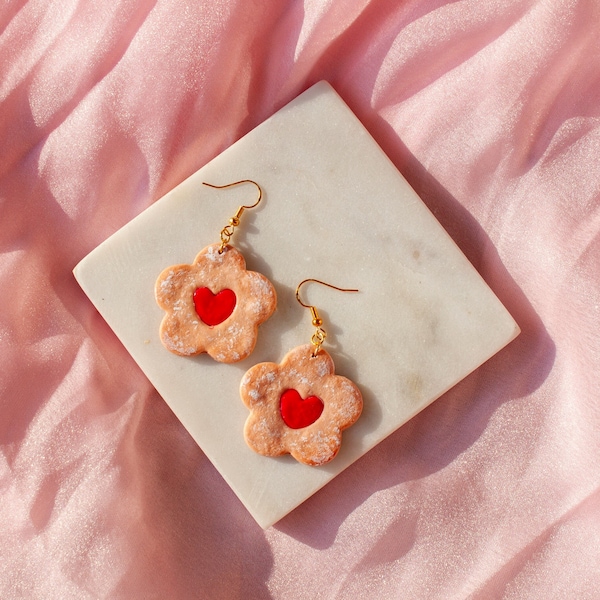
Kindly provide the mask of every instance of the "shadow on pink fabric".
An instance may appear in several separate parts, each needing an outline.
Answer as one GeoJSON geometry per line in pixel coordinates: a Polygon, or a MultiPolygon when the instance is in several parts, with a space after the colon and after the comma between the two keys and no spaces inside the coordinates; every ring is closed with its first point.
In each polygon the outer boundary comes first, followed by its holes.
{"type": "Polygon", "coordinates": [[[231,600],[272,598],[375,599],[595,599],[600,597],[600,413],[598,406],[600,343],[600,173],[597,166],[600,143],[600,5],[594,0],[461,0],[251,2],[232,0],[191,3],[173,1],[12,0],[0,6],[0,447],[0,595],[3,599],[198,598],[231,600]],[[262,532],[160,398],[75,283],[70,270],[88,252],[150,204],[320,78],[330,80],[516,318],[523,331],[519,338],[271,529],[262,532]]]}

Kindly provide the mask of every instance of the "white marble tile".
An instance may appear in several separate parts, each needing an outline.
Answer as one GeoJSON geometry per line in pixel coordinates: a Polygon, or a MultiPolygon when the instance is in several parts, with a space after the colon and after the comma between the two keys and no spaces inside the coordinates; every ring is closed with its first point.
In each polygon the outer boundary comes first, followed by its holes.
{"type": "Polygon", "coordinates": [[[260,525],[266,528],[289,512],[348,466],[511,341],[519,332],[517,324],[365,129],[326,82],[315,85],[205,166],[94,250],[75,268],[76,279],[153,384],[260,525]],[[344,294],[311,283],[302,289],[305,300],[318,306],[329,336],[325,346],[336,362],[336,372],[355,381],[364,395],[364,412],[358,422],[344,433],[341,453],[329,464],[315,469],[298,463],[290,457],[267,458],[251,452],[241,434],[248,412],[240,400],[238,389],[242,375],[251,365],[264,361],[279,362],[289,349],[309,341],[313,330],[309,312],[298,305],[293,295],[297,284],[306,277],[318,278],[339,286],[360,288],[360,294],[344,294]],[[254,199],[255,190],[251,185],[216,191],[200,184],[204,181],[219,185],[247,178],[256,180],[264,190],[264,200],[257,209],[246,212],[232,242],[245,255],[249,269],[261,271],[275,284],[279,305],[274,315],[260,327],[257,348],[249,358],[233,365],[217,363],[205,355],[186,359],[166,352],[157,335],[163,313],[154,301],[154,281],[166,266],[192,261],[201,248],[218,240],[219,232],[238,206],[254,199]]]}

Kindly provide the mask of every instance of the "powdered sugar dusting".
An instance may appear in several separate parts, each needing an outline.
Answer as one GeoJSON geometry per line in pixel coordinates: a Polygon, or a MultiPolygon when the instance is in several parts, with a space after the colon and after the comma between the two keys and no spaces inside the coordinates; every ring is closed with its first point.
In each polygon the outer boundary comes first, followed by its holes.
{"type": "Polygon", "coordinates": [[[206,259],[214,263],[223,262],[225,256],[225,252],[219,254],[218,250],[219,246],[217,245],[212,245],[208,247],[206,254],[203,255],[206,259]]]}
{"type": "Polygon", "coordinates": [[[259,273],[252,271],[248,271],[247,274],[255,291],[257,295],[271,296],[275,293],[272,285],[266,277],[259,273]]]}
{"type": "Polygon", "coordinates": [[[320,360],[317,364],[317,372],[319,376],[323,377],[329,373],[328,364],[327,366],[326,361],[320,360]]]}
{"type": "Polygon", "coordinates": [[[163,292],[165,292],[172,288],[174,284],[174,277],[175,273],[172,269],[168,271],[167,275],[160,283],[160,287],[163,292]]]}
{"type": "Polygon", "coordinates": [[[163,333],[162,338],[161,338],[164,344],[169,350],[178,354],[185,355],[189,356],[190,355],[196,354],[195,348],[185,344],[185,340],[183,340],[177,335],[171,335],[167,333],[163,333]]]}

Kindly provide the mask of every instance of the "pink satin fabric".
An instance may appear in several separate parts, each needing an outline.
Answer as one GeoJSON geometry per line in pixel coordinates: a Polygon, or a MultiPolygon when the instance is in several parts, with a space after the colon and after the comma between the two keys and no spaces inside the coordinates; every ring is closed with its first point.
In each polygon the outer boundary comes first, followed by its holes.
{"type": "Polygon", "coordinates": [[[245,0],[175,1],[12,0],[0,6],[0,554],[1,599],[297,599],[600,599],[600,5],[594,0],[466,0],[251,2],[245,0]],[[263,533],[160,398],[76,284],[70,271],[83,256],[142,210],[320,78],[328,80],[344,98],[517,319],[523,334],[513,343],[272,528],[263,533]]]}

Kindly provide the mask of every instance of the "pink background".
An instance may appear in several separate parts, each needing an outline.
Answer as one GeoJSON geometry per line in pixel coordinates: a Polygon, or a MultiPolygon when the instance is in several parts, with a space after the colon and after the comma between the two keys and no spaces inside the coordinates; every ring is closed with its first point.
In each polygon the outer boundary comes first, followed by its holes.
{"type": "Polygon", "coordinates": [[[174,1],[12,0],[0,6],[0,598],[323,599],[600,598],[600,409],[597,403],[600,365],[600,7],[596,0],[460,1],[321,0],[254,2],[246,0],[174,1]],[[75,283],[70,270],[100,242],[299,93],[320,79],[329,79],[517,319],[523,334],[512,344],[271,529],[262,532],[160,398],[75,283]]]}

